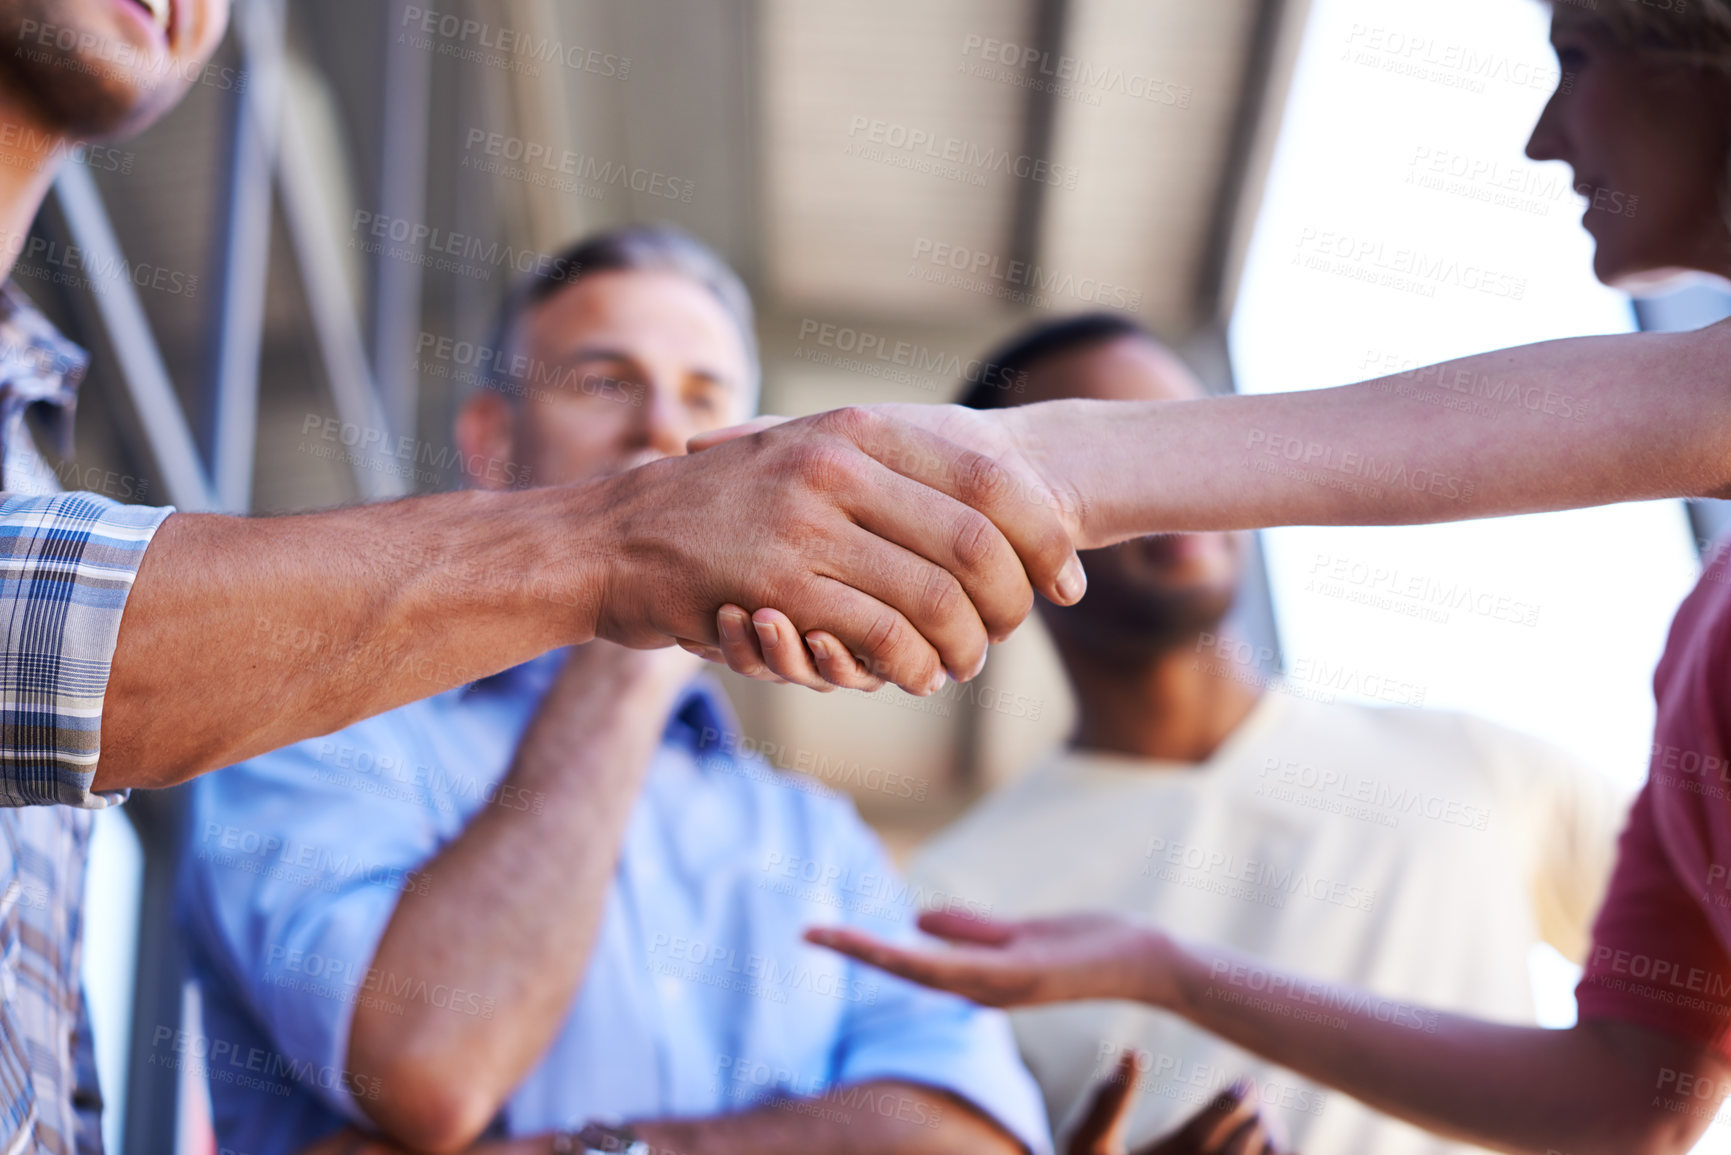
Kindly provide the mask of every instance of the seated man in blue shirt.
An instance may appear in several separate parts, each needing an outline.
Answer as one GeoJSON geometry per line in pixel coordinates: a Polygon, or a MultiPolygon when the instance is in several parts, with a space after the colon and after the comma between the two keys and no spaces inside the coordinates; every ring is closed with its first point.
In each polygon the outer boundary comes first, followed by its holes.
{"type": "MultiPolygon", "coordinates": [[[[1040,1099],[1000,1015],[887,978],[800,941],[806,922],[839,922],[901,937],[914,933],[886,854],[846,801],[741,756],[726,701],[682,650],[637,651],[596,640],[203,778],[196,789],[179,908],[203,991],[203,1035],[187,1049],[207,1067],[220,1145],[258,1155],[293,1151],[350,1123],[425,1151],[459,1151],[480,1139],[529,1136],[528,1150],[582,1151],[600,1135],[689,1155],[718,1152],[1045,1152],[1050,1144],[1040,1099]]],[[[585,240],[561,259],[578,277],[529,282],[508,301],[497,340],[478,353],[487,379],[457,417],[457,446],[480,486],[560,484],[623,472],[657,457],[682,453],[690,435],[742,421],[754,409],[757,375],[749,296],[730,269],[697,241],[668,229],[636,227],[585,240]]]]}

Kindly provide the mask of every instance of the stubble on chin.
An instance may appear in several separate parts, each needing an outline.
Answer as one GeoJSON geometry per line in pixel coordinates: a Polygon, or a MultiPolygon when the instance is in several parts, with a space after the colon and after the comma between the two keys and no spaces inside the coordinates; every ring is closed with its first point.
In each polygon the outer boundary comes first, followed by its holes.
{"type": "Polygon", "coordinates": [[[66,16],[47,0],[13,0],[0,3],[0,94],[49,131],[73,139],[108,139],[127,135],[146,124],[160,108],[173,100],[170,90],[176,82],[171,69],[153,75],[146,54],[120,35],[94,32],[91,37],[63,48],[64,38],[42,32],[66,26],[66,16]]]}

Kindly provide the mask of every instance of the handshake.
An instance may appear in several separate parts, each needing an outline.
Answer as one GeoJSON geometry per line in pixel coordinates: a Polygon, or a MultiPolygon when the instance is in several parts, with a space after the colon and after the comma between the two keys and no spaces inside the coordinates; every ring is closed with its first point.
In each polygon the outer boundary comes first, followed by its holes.
{"type": "Polygon", "coordinates": [[[595,635],[642,649],[673,643],[748,675],[828,690],[838,686],[873,691],[888,681],[915,695],[935,693],[947,677],[967,681],[984,667],[988,643],[1006,638],[1031,611],[1035,591],[1060,604],[1073,604],[1085,593],[1086,579],[1076,550],[1094,544],[1065,457],[1033,429],[1042,411],[1063,410],[1068,403],[983,412],[952,406],[894,405],[845,409],[791,421],[768,418],[693,439],[689,456],[663,459],[608,478],[601,506],[616,556],[607,559],[594,626],[595,635]]]}

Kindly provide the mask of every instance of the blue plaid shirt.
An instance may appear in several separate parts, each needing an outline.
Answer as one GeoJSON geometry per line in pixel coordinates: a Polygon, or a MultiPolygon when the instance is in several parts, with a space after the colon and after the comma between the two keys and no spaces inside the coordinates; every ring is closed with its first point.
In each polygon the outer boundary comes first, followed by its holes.
{"type": "Polygon", "coordinates": [[[99,1097],[80,976],[82,941],[81,907],[92,810],[123,802],[124,795],[92,793],[102,707],[125,598],[153,533],[171,509],[123,506],[89,493],[53,493],[52,474],[42,468],[21,422],[32,404],[48,404],[58,416],[63,443],[86,358],[9,285],[0,288],[0,521],[0,1049],[0,1154],[101,1152],[99,1097]]]}

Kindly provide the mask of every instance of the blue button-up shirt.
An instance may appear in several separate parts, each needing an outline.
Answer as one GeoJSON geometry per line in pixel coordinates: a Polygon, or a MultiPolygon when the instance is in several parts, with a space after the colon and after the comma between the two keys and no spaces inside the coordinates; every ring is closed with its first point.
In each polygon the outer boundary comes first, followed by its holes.
{"type": "MultiPolygon", "coordinates": [[[[1035,1152],[1050,1150],[1042,1104],[1000,1014],[886,976],[801,941],[806,925],[847,922],[899,940],[914,936],[910,898],[878,842],[843,797],[739,754],[724,701],[700,680],[676,707],[631,817],[597,941],[577,997],[549,1050],[504,1106],[499,1129],[514,1136],[575,1127],[587,1119],[710,1114],[740,1109],[774,1095],[805,1096],[875,1080],[902,1080],[950,1091],[993,1117],[1035,1152]]],[[[554,653],[508,672],[205,777],[196,785],[180,904],[204,994],[204,1051],[221,1145],[257,1155],[288,1152],[349,1120],[364,1121],[359,1103],[379,1090],[344,1071],[350,1022],[357,1000],[429,1004],[487,1019],[495,1010],[488,992],[454,990],[425,975],[381,974],[371,959],[402,891],[422,884],[417,871],[487,805],[523,810],[540,803],[504,778],[520,737],[559,668],[554,653]]],[[[843,1091],[842,1113],[908,1110],[843,1091]]]]}

